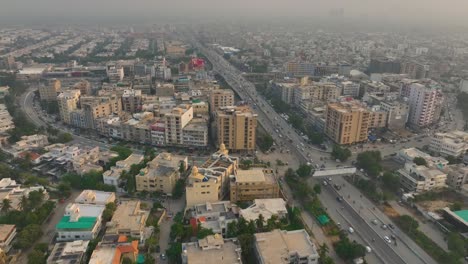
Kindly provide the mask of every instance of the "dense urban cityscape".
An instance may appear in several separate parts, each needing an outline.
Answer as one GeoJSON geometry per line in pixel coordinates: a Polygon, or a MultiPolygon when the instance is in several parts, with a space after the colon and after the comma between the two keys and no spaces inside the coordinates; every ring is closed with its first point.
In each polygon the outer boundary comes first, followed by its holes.
{"type": "Polygon", "coordinates": [[[229,21],[216,17],[195,22],[105,23],[8,23],[0,24],[0,264],[69,264],[80,263],[103,264],[196,263],[323,264],[365,263],[400,264],[466,263],[468,256],[468,36],[465,29],[453,30],[379,27],[379,24],[363,26],[347,17],[347,9],[338,6],[326,10],[326,19],[317,24],[276,20],[229,21]]]}

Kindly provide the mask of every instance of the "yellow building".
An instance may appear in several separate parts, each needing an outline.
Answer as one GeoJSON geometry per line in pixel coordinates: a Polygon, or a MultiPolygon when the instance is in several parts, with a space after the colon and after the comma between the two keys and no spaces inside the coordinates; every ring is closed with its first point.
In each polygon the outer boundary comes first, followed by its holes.
{"type": "Polygon", "coordinates": [[[192,171],[187,180],[186,193],[186,207],[192,207],[198,204],[202,204],[208,202],[214,202],[224,199],[228,194],[229,182],[229,178],[236,174],[238,167],[238,157],[233,157],[228,155],[228,151],[222,143],[219,150],[219,151],[213,154],[201,167],[193,166],[192,171]]]}
{"type": "Polygon", "coordinates": [[[350,144],[367,141],[368,136],[368,130],[370,126],[370,120],[371,112],[360,104],[354,101],[349,102],[343,102],[329,103],[327,107],[326,114],[325,132],[336,144],[350,144]]]}
{"type": "Polygon", "coordinates": [[[175,108],[169,113],[165,114],[166,143],[170,145],[183,145],[183,129],[193,118],[193,107],[189,105],[182,104],[175,108]]]}
{"type": "Polygon", "coordinates": [[[253,169],[249,170],[238,170],[236,175],[231,179],[230,186],[230,198],[231,202],[235,203],[241,201],[252,201],[256,199],[277,198],[279,197],[279,186],[274,176],[272,169],[253,169]]]}
{"type": "Polygon", "coordinates": [[[234,106],[234,92],[230,89],[216,89],[218,90],[213,90],[210,95],[210,107],[212,112],[216,111],[217,110],[222,107],[233,106],[234,106]]]}
{"type": "Polygon", "coordinates": [[[39,91],[40,99],[44,101],[55,101],[57,100],[57,96],[61,89],[61,84],[60,80],[54,79],[52,81],[51,79],[47,85],[39,86],[39,91]]]}
{"type": "Polygon", "coordinates": [[[123,201],[118,205],[110,222],[107,223],[106,234],[124,235],[133,237],[138,238],[140,242],[144,242],[145,238],[146,221],[149,215],[149,211],[143,210],[140,207],[140,200],[131,200],[129,201],[123,201]]]}
{"type": "Polygon", "coordinates": [[[177,182],[180,178],[180,174],[179,170],[182,163],[184,170],[187,168],[188,160],[186,156],[173,155],[169,153],[164,152],[155,157],[152,161],[148,162],[147,167],[141,170],[139,174],[136,177],[136,187],[137,191],[160,192],[167,194],[171,194],[177,182]]]}
{"type": "Polygon", "coordinates": [[[70,124],[70,114],[72,111],[77,109],[77,107],[81,93],[80,90],[68,90],[70,91],[65,91],[60,93],[57,97],[57,99],[59,110],[60,115],[62,122],[67,123],[65,124],[70,124]]]}
{"type": "Polygon", "coordinates": [[[225,144],[228,150],[239,151],[255,151],[256,143],[257,114],[254,114],[249,106],[244,105],[242,106],[221,107],[216,113],[216,127],[218,144],[225,144]]]}

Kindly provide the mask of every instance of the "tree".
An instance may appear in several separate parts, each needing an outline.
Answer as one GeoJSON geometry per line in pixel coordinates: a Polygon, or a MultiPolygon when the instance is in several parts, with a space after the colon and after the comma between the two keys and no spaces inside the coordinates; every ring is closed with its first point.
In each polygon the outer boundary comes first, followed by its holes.
{"type": "Polygon", "coordinates": [[[376,177],[379,175],[382,170],[381,163],[380,165],[381,159],[381,155],[380,151],[364,151],[366,152],[359,153],[357,157],[357,163],[356,163],[358,167],[363,169],[367,172],[369,176],[376,177]]]}
{"type": "Polygon", "coordinates": [[[252,234],[247,233],[239,235],[238,240],[241,247],[242,256],[246,264],[247,263],[256,263],[255,259],[254,248],[254,235],[252,234]]]}
{"type": "Polygon", "coordinates": [[[344,148],[336,144],[333,147],[331,154],[331,156],[335,159],[337,159],[343,162],[347,160],[352,155],[351,151],[347,148],[344,148]]]}
{"type": "Polygon", "coordinates": [[[313,188],[313,189],[316,194],[320,194],[321,192],[321,185],[319,184],[315,184],[313,188]]]}
{"type": "Polygon", "coordinates": [[[324,244],[321,244],[318,251],[319,255],[319,256],[323,257],[321,256],[325,256],[327,255],[329,251],[329,247],[328,246],[326,243],[322,243],[324,244]]]}
{"type": "Polygon", "coordinates": [[[453,156],[449,155],[450,156],[446,156],[448,157],[446,158],[449,163],[449,165],[454,164],[456,164],[460,163],[460,160],[453,156]]]}
{"type": "Polygon", "coordinates": [[[335,244],[335,249],[338,256],[347,261],[350,261],[357,258],[365,256],[366,251],[364,246],[354,241],[352,242],[346,237],[345,237],[335,244]]]}
{"type": "Polygon", "coordinates": [[[185,172],[185,165],[182,161],[179,166],[179,173],[182,174],[185,172]]]}
{"type": "Polygon", "coordinates": [[[182,244],[178,242],[173,242],[175,243],[171,243],[169,247],[166,251],[166,254],[169,260],[169,263],[181,263],[182,244]]]}
{"type": "Polygon", "coordinates": [[[466,246],[467,246],[465,241],[459,234],[455,232],[450,232],[447,238],[448,248],[451,251],[456,255],[459,257],[462,257],[466,255],[466,246]]]}
{"type": "Polygon", "coordinates": [[[450,207],[450,210],[453,211],[460,211],[462,209],[462,205],[461,203],[457,201],[458,202],[454,202],[450,207]]]}
{"type": "Polygon", "coordinates": [[[4,213],[8,213],[6,212],[10,211],[11,207],[11,201],[9,199],[5,198],[6,199],[3,199],[1,207],[1,212],[4,213]]]}
{"type": "Polygon", "coordinates": [[[255,220],[256,224],[256,225],[258,232],[262,232],[264,228],[264,224],[265,220],[262,214],[259,214],[258,218],[255,220]]]}
{"type": "Polygon", "coordinates": [[[419,166],[424,165],[422,166],[427,166],[427,162],[424,158],[420,157],[415,157],[413,160],[414,163],[419,166]]]}
{"type": "Polygon", "coordinates": [[[308,165],[302,163],[296,171],[297,175],[299,175],[301,177],[305,177],[310,176],[310,175],[312,171],[312,167],[308,165]]]}
{"type": "Polygon", "coordinates": [[[175,199],[179,199],[183,195],[185,188],[185,181],[182,179],[178,179],[176,183],[174,189],[172,193],[173,198],[175,199]]]}
{"type": "Polygon", "coordinates": [[[263,134],[257,141],[258,145],[261,150],[261,151],[265,152],[269,150],[273,145],[273,141],[274,141],[270,134],[263,134]]]}
{"type": "Polygon", "coordinates": [[[382,177],[382,181],[383,185],[385,188],[394,192],[397,192],[400,186],[400,180],[398,176],[393,173],[389,172],[385,172],[382,177]]]}
{"type": "Polygon", "coordinates": [[[37,240],[41,237],[43,233],[41,229],[41,226],[36,224],[32,224],[27,226],[22,230],[22,231],[18,233],[17,237],[17,241],[15,245],[15,246],[20,249],[26,249],[30,247],[37,240]]]}
{"type": "Polygon", "coordinates": [[[104,221],[110,221],[116,209],[116,204],[114,203],[107,203],[106,206],[105,211],[104,209],[102,217],[104,221]]]}
{"type": "Polygon", "coordinates": [[[28,198],[28,203],[26,204],[30,205],[25,208],[28,208],[34,209],[41,205],[44,199],[44,193],[41,191],[33,191],[29,193],[28,198]]]}
{"type": "Polygon", "coordinates": [[[397,222],[398,222],[400,227],[410,233],[414,231],[419,227],[419,223],[412,217],[408,215],[403,215],[398,218],[397,217],[397,222]]]}
{"type": "Polygon", "coordinates": [[[128,257],[124,257],[122,263],[123,264],[133,264],[133,261],[128,257]]]}
{"type": "Polygon", "coordinates": [[[45,264],[46,262],[45,253],[39,250],[35,250],[28,254],[28,264],[45,264]]]}
{"type": "Polygon", "coordinates": [[[197,237],[198,239],[202,239],[210,235],[214,235],[215,234],[212,229],[205,228],[201,227],[201,225],[200,224],[198,228],[197,237]]]}
{"type": "Polygon", "coordinates": [[[237,236],[238,234],[238,229],[236,220],[231,222],[230,221],[227,225],[226,237],[228,238],[232,238],[237,236]]]}
{"type": "Polygon", "coordinates": [[[287,178],[291,178],[295,176],[296,175],[295,171],[291,168],[288,168],[285,173],[285,177],[287,178]]]}

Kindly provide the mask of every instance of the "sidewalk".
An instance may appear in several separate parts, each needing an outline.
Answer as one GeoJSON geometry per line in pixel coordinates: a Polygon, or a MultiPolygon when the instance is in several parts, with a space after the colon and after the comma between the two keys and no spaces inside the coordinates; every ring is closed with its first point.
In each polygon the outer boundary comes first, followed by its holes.
{"type": "Polygon", "coordinates": [[[414,219],[418,221],[419,225],[419,230],[424,233],[432,240],[443,249],[448,252],[448,248],[447,243],[444,238],[445,238],[445,236],[443,232],[432,223],[433,222],[428,221],[424,224],[421,220],[421,218],[419,215],[415,215],[410,209],[409,211],[406,207],[399,205],[396,201],[392,201],[388,203],[401,215],[409,215],[413,217],[414,219]]]}

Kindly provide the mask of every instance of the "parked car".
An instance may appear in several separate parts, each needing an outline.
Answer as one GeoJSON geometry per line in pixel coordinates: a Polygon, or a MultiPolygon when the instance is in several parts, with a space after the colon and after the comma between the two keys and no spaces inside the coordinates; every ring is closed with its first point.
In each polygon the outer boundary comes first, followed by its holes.
{"type": "Polygon", "coordinates": [[[392,243],[392,242],[388,236],[384,236],[383,239],[388,243],[392,243]]]}
{"type": "Polygon", "coordinates": [[[351,227],[349,227],[348,230],[350,234],[354,233],[354,229],[351,227]]]}

